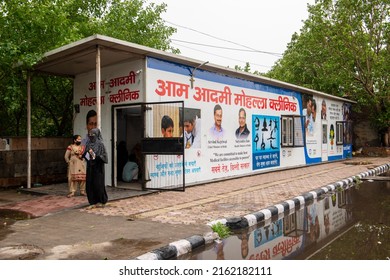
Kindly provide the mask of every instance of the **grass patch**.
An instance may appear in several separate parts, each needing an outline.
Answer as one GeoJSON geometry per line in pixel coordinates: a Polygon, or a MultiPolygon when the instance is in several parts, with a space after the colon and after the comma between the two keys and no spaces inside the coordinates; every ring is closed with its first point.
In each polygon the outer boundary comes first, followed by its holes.
{"type": "Polygon", "coordinates": [[[231,231],[230,231],[229,227],[228,227],[220,222],[217,222],[217,223],[211,226],[211,229],[218,234],[221,239],[223,239],[231,235],[231,231]]]}
{"type": "Polygon", "coordinates": [[[362,181],[359,177],[355,176],[353,178],[355,181],[355,188],[358,190],[362,182],[362,181]]]}

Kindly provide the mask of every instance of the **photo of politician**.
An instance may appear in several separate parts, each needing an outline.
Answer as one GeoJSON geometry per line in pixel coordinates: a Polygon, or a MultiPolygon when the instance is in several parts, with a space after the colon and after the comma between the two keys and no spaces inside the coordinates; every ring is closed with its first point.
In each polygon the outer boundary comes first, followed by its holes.
{"type": "Polygon", "coordinates": [[[235,134],[237,139],[245,139],[249,136],[250,132],[248,128],[247,129],[246,118],[246,112],[244,108],[240,108],[239,111],[238,116],[239,118],[238,123],[239,121],[239,126],[236,130],[235,134]]]}
{"type": "Polygon", "coordinates": [[[225,130],[222,127],[222,122],[223,112],[222,108],[218,103],[214,108],[214,123],[212,127],[211,127],[209,131],[209,135],[215,140],[220,140],[224,138],[224,134],[225,130]]]}

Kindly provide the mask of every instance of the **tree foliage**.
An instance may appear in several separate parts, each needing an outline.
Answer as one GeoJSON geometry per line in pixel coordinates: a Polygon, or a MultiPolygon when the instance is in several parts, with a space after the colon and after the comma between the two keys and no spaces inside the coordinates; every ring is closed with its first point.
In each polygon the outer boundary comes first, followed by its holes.
{"type": "Polygon", "coordinates": [[[256,75],[266,75],[256,70],[253,72],[251,72],[251,67],[249,62],[246,62],[244,67],[237,65],[235,65],[234,69],[238,71],[241,71],[249,73],[256,75]]]}
{"type": "MultiPolygon", "coordinates": [[[[2,82],[0,86],[0,100],[2,107],[0,114],[0,136],[11,136],[26,135],[26,91],[27,87],[26,82],[27,74],[32,65],[38,61],[45,52],[94,34],[101,34],[163,50],[178,53],[178,50],[170,46],[170,36],[177,31],[173,28],[165,26],[160,14],[166,11],[166,4],[157,5],[153,4],[146,5],[145,0],[98,0],[88,1],[66,0],[5,0],[0,2],[0,78],[2,82]]],[[[37,136],[70,135],[72,127],[73,101],[72,82],[63,78],[44,76],[35,76],[32,85],[32,135],[37,136]]]]}
{"type": "Polygon", "coordinates": [[[379,129],[390,127],[390,92],[389,88],[390,52],[389,42],[390,38],[390,0],[318,0],[315,4],[308,6],[309,16],[299,34],[294,34],[284,54],[283,58],[279,60],[267,75],[271,77],[291,83],[307,87],[334,95],[349,98],[357,102],[355,110],[368,112],[373,124],[379,129]]]}

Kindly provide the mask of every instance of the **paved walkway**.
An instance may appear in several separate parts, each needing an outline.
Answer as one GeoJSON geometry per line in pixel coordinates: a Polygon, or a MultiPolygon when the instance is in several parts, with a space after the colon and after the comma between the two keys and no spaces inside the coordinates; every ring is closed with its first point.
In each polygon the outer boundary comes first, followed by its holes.
{"type": "MultiPolygon", "coordinates": [[[[389,159],[377,158],[371,158],[369,164],[347,164],[343,162],[272,172],[264,174],[206,184],[199,186],[187,188],[185,192],[166,192],[130,199],[115,201],[106,208],[102,209],[84,210],[95,214],[109,216],[128,216],[135,219],[142,219],[149,218],[156,222],[176,224],[206,224],[211,221],[228,217],[243,216],[299,195],[310,190],[316,189],[385,163],[389,163],[389,159]]],[[[361,160],[354,161],[360,163],[361,160]]]]}
{"type": "MultiPolygon", "coordinates": [[[[89,205],[86,196],[79,196],[76,192],[76,196],[69,198],[66,197],[68,190],[67,183],[56,184],[26,189],[18,189],[18,192],[3,192],[2,199],[0,197],[0,209],[4,208],[19,211],[24,211],[35,217],[39,217],[61,211],[65,209],[75,209],[85,207],[89,205]]],[[[144,191],[139,191],[130,189],[107,187],[106,189],[110,201],[112,201],[145,195],[157,192],[148,190],[144,191]]]]}
{"type": "Polygon", "coordinates": [[[71,259],[124,259],[133,258],[159,248],[177,240],[198,234],[202,234],[211,231],[206,224],[215,220],[233,217],[241,217],[310,191],[358,174],[379,166],[390,163],[390,157],[357,157],[350,160],[272,172],[200,185],[186,188],[185,192],[171,192],[151,193],[147,195],[135,195],[110,201],[105,208],[96,208],[89,210],[85,207],[87,202],[85,197],[67,198],[63,195],[51,195],[38,196],[21,194],[19,198],[0,198],[0,209],[12,209],[25,211],[40,218],[30,220],[18,221],[6,228],[8,232],[2,235],[0,230],[0,258],[71,259]],[[39,251],[34,254],[19,256],[15,247],[24,245],[39,251]]]}

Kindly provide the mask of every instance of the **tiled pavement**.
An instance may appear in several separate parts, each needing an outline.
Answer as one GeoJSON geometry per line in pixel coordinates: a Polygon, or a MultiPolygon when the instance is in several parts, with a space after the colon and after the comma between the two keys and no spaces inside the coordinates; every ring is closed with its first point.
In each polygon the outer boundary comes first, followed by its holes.
{"type": "Polygon", "coordinates": [[[63,196],[51,195],[45,195],[43,196],[35,197],[31,199],[22,202],[18,202],[10,204],[5,204],[1,206],[0,205],[0,209],[7,209],[26,212],[30,214],[34,217],[40,217],[50,213],[61,211],[65,209],[70,209],[84,205],[87,205],[87,201],[85,197],[80,196],[69,198],[63,196]]]}
{"type": "MultiPolygon", "coordinates": [[[[89,205],[86,196],[75,196],[68,199],[66,196],[68,192],[67,183],[62,183],[58,184],[50,185],[40,187],[36,187],[29,189],[19,189],[18,194],[14,194],[12,198],[10,191],[5,194],[9,197],[0,197],[0,209],[7,209],[26,212],[35,217],[40,217],[52,213],[58,212],[67,209],[75,209],[84,207],[89,205]],[[27,196],[22,194],[29,194],[27,196]]],[[[123,189],[107,187],[107,191],[110,201],[153,193],[155,191],[136,191],[128,189],[123,189]]]]}
{"type": "Polygon", "coordinates": [[[26,244],[35,246],[44,252],[33,258],[50,259],[100,259],[105,256],[111,259],[124,259],[133,258],[177,240],[181,240],[194,234],[209,231],[208,222],[224,218],[239,217],[255,212],[307,192],[364,172],[375,167],[390,163],[390,157],[372,157],[368,158],[355,158],[350,160],[277,171],[205,184],[186,188],[185,192],[164,192],[142,195],[138,192],[111,192],[111,200],[105,208],[86,209],[87,201],[85,197],[66,198],[66,185],[48,186],[47,196],[21,195],[14,198],[5,196],[0,193],[0,209],[12,209],[24,211],[41,218],[28,221],[21,221],[6,227],[8,230],[2,238],[0,231],[0,258],[9,258],[13,259],[18,257],[1,254],[5,250],[10,250],[21,244],[26,244]]]}
{"type": "Polygon", "coordinates": [[[186,188],[185,192],[145,192],[126,190],[108,190],[110,201],[105,208],[85,209],[88,204],[86,197],[78,196],[66,198],[66,184],[60,184],[43,187],[39,190],[31,190],[41,194],[47,193],[48,195],[36,196],[20,202],[8,203],[0,203],[0,209],[10,209],[28,212],[32,215],[37,217],[67,209],[77,209],[98,215],[111,216],[123,216],[133,219],[150,219],[156,222],[175,224],[206,224],[211,221],[223,218],[241,216],[254,212],[309,191],[313,190],[367,170],[390,162],[390,158],[382,157],[374,157],[370,158],[355,158],[351,160],[277,171],[221,181],[186,188]]]}
{"type": "Polygon", "coordinates": [[[83,209],[81,211],[108,216],[125,216],[135,219],[150,219],[155,222],[175,224],[205,224],[211,221],[223,218],[242,216],[262,209],[280,202],[335,182],[348,177],[356,175],[369,169],[390,162],[390,158],[373,158],[367,159],[357,158],[346,162],[338,162],[273,172],[201,185],[199,186],[186,188],[185,192],[164,192],[126,199],[114,201],[105,208],[101,208],[89,210],[83,209]],[[351,164],[355,162],[369,164],[351,164]]]}

